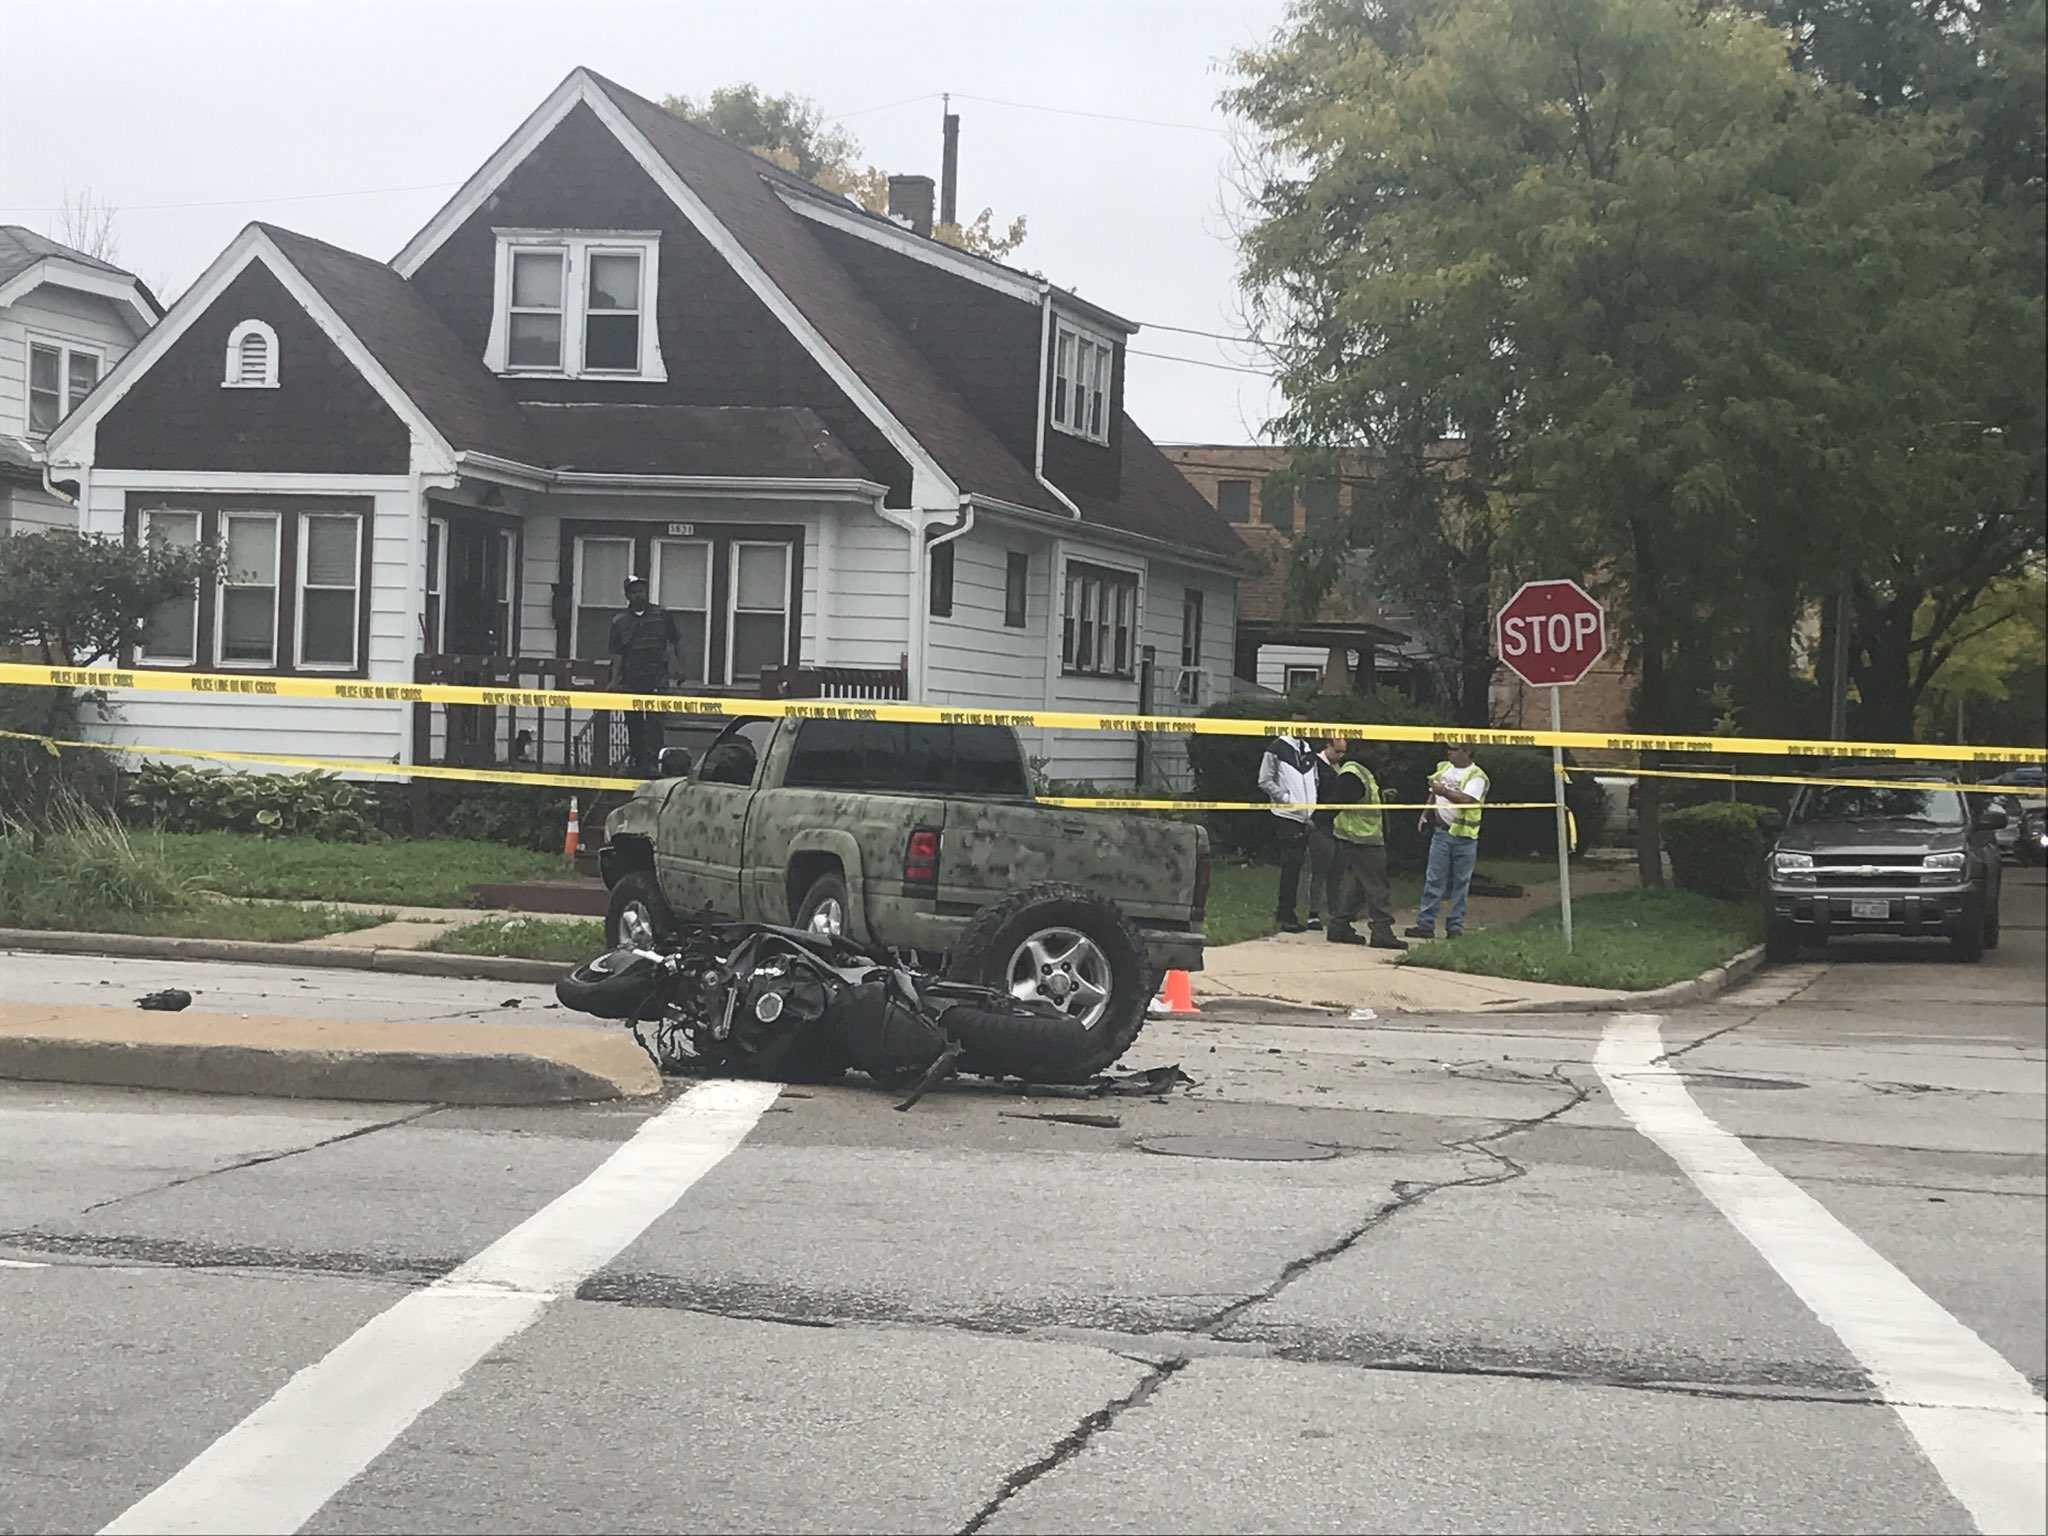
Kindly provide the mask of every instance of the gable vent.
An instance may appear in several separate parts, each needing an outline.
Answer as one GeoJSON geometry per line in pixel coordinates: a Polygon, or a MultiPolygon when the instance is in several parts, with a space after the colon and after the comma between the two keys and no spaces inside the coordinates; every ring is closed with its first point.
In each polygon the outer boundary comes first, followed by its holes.
{"type": "Polygon", "coordinates": [[[224,387],[245,388],[276,388],[278,380],[278,346],[275,331],[263,321],[251,319],[239,323],[230,334],[226,351],[224,387]]]}

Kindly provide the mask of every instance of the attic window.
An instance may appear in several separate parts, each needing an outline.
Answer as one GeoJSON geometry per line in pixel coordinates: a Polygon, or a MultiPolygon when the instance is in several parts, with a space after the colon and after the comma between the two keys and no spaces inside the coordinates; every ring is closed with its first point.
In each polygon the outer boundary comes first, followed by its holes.
{"type": "Polygon", "coordinates": [[[493,321],[484,356],[486,365],[500,374],[662,381],[666,378],[655,322],[660,237],[658,232],[500,229],[497,234],[493,321]]]}
{"type": "Polygon", "coordinates": [[[223,388],[277,388],[279,359],[277,336],[273,329],[260,319],[246,319],[233,329],[227,342],[223,388]]]}
{"type": "Polygon", "coordinates": [[[1107,443],[1115,344],[1106,338],[1061,320],[1057,325],[1054,351],[1051,420],[1056,429],[1099,443],[1107,443]]]}

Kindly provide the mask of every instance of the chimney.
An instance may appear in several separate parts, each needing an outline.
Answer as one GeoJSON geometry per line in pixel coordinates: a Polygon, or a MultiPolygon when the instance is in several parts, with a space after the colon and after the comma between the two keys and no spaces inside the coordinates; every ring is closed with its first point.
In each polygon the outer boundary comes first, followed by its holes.
{"type": "Polygon", "coordinates": [[[931,237],[933,226],[934,183],[929,175],[891,175],[888,179],[888,210],[890,217],[907,224],[919,236],[931,237]]]}
{"type": "Polygon", "coordinates": [[[950,95],[944,98],[942,171],[939,222],[945,225],[957,225],[958,152],[959,116],[950,111],[950,95]]]}

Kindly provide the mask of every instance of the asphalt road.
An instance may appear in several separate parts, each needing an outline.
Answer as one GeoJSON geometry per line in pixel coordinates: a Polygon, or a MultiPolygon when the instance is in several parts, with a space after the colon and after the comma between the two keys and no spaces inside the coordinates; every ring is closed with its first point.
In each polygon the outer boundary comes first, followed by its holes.
{"type": "MultiPolygon", "coordinates": [[[[1181,1063],[1201,1086],[1172,1100],[1078,1100],[960,1085],[900,1114],[867,1088],[708,1087],[657,1104],[516,1111],[296,1103],[0,1084],[0,1529],[384,1531],[1949,1531],[2043,1528],[2045,895],[2039,872],[2008,871],[2004,946],[1976,968],[1902,947],[1848,945],[1666,1018],[1159,1020],[1127,1064],[1181,1063]]],[[[501,1018],[516,986],[0,955],[0,998],[103,999],[176,981],[210,1007],[501,1018]]]]}

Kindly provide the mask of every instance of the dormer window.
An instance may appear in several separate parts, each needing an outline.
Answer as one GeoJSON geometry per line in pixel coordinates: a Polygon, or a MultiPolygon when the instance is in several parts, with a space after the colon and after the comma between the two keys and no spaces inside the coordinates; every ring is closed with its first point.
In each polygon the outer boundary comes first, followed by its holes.
{"type": "Polygon", "coordinates": [[[485,352],[485,364],[501,374],[659,381],[667,379],[655,325],[659,246],[659,232],[498,230],[493,324],[485,352]]]}
{"type": "Polygon", "coordinates": [[[1108,338],[1060,319],[1056,327],[1051,408],[1051,420],[1055,428],[1098,443],[1108,443],[1108,433],[1114,345],[1108,338]]]}
{"type": "Polygon", "coordinates": [[[223,388],[278,388],[279,349],[275,331],[264,321],[248,318],[234,327],[227,342],[223,388]]]}

